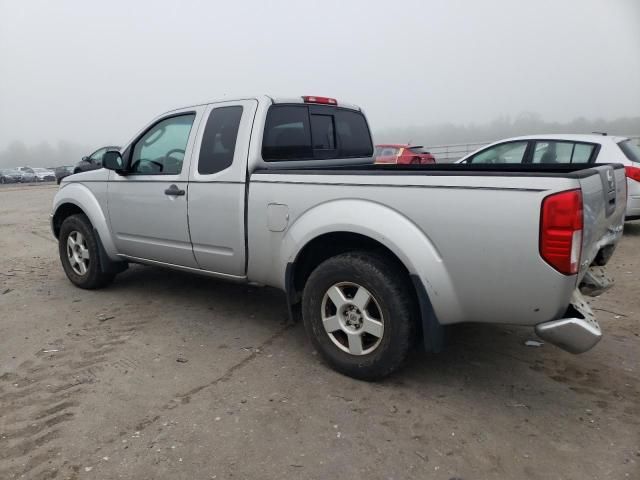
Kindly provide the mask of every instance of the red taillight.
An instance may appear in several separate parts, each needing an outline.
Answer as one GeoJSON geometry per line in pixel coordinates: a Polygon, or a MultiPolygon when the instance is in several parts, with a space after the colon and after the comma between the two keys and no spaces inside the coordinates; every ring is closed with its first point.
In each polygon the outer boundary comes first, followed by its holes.
{"type": "Polygon", "coordinates": [[[545,198],[542,203],[540,234],[540,253],[543,259],[560,272],[567,275],[572,275],[578,272],[582,247],[583,207],[581,190],[570,190],[551,195],[545,198]]]}
{"type": "Polygon", "coordinates": [[[305,103],[325,104],[330,105],[337,105],[337,100],[333,98],[326,97],[312,96],[304,96],[302,97],[305,103]]]}
{"type": "Polygon", "coordinates": [[[634,180],[640,182],[640,167],[630,166],[625,166],[625,169],[626,177],[634,180]]]}

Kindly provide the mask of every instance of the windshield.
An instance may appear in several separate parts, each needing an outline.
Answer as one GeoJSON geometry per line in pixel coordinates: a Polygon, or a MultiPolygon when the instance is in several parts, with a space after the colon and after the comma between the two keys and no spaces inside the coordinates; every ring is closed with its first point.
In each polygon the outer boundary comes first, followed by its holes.
{"type": "Polygon", "coordinates": [[[630,161],[637,163],[640,163],[640,147],[631,140],[626,140],[619,143],[618,144],[619,147],[630,161]]]}

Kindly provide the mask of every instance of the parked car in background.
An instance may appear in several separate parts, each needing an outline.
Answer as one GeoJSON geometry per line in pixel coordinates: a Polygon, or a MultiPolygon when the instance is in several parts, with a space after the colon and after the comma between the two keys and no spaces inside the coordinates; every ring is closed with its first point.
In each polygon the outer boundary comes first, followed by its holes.
{"type": "Polygon", "coordinates": [[[51,169],[45,168],[34,167],[33,170],[36,176],[36,180],[39,182],[54,181],[56,180],[55,172],[51,169]]]}
{"type": "Polygon", "coordinates": [[[72,165],[65,165],[67,166],[62,166],[56,167],[54,171],[57,183],[60,184],[61,180],[67,176],[72,175],[75,167],[72,165]]]}
{"type": "Polygon", "coordinates": [[[22,176],[22,183],[26,183],[35,182],[37,181],[37,177],[34,171],[31,167],[25,166],[23,167],[18,167],[17,170],[21,172],[22,176]]]}
{"type": "Polygon", "coordinates": [[[431,164],[436,163],[435,157],[429,152],[423,151],[423,146],[413,146],[406,144],[381,144],[376,146],[374,155],[375,159],[375,163],[382,164],[397,164],[401,165],[410,164],[431,164]]]}
{"type": "Polygon", "coordinates": [[[478,164],[508,164],[512,163],[535,164],[568,164],[589,163],[593,164],[616,163],[624,165],[627,179],[627,203],[626,220],[640,220],[640,147],[627,137],[598,134],[548,134],[517,137],[501,140],[484,147],[460,159],[457,163],[478,164]]]}
{"type": "Polygon", "coordinates": [[[118,146],[104,146],[95,151],[88,156],[83,157],[81,161],[77,163],[74,168],[72,173],[78,173],[97,169],[102,168],[102,159],[105,153],[110,150],[118,150],[121,148],[118,146]]]}
{"type": "Polygon", "coordinates": [[[0,184],[17,183],[22,182],[22,172],[16,169],[0,169],[0,184]]]}

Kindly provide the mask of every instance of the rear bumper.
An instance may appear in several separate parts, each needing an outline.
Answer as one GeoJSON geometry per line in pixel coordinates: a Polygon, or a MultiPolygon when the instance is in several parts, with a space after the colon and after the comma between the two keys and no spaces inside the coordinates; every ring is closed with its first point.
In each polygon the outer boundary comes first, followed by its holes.
{"type": "Polygon", "coordinates": [[[543,323],[536,325],[535,330],[537,335],[544,340],[562,349],[575,354],[586,352],[595,346],[601,339],[602,333],[599,325],[592,310],[580,292],[577,290],[572,294],[571,303],[566,313],[564,318],[543,323]]]}

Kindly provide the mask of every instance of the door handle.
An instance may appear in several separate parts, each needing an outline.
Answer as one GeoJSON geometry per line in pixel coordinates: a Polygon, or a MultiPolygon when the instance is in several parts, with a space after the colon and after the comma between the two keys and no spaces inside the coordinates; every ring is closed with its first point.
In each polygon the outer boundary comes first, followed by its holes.
{"type": "Polygon", "coordinates": [[[164,194],[171,196],[181,196],[185,195],[185,190],[181,189],[180,189],[174,184],[173,184],[163,192],[166,193],[164,194]]]}

